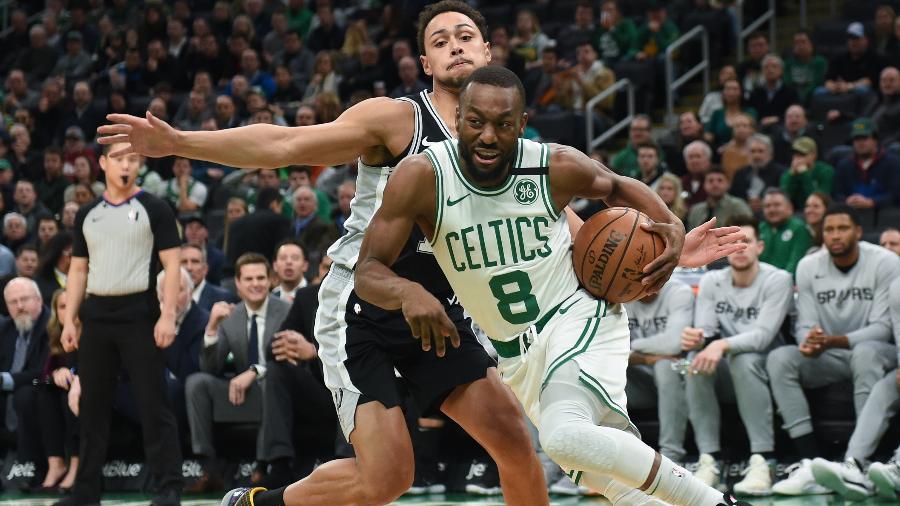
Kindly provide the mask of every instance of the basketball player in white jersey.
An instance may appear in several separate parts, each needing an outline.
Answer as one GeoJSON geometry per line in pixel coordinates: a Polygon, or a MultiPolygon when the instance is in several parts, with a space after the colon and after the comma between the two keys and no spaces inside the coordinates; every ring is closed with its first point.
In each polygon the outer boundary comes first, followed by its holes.
{"type": "MultiPolygon", "coordinates": [[[[640,182],[617,176],[580,152],[564,146],[540,144],[519,138],[526,123],[522,82],[510,71],[500,67],[478,68],[462,86],[457,117],[458,140],[448,140],[402,162],[387,185],[383,202],[367,229],[356,270],[356,289],[361,298],[386,309],[402,311],[415,336],[441,350],[447,337],[455,347],[461,340],[439,301],[417,284],[390,270],[414,225],[422,229],[458,298],[491,339],[499,355],[499,370],[538,428],[543,449],[577,481],[607,493],[610,483],[639,490],[676,506],[714,506],[744,504],[704,484],[642,442],[627,415],[624,389],[629,350],[628,318],[621,306],[598,300],[579,287],[572,265],[570,232],[563,210],[572,197],[602,198],[610,205],[640,208],[657,223],[652,227],[666,239],[666,250],[646,268],[644,284],[657,291],[678,263],[684,239],[684,227],[653,192],[640,182]]],[[[605,248],[626,248],[611,237],[605,248]]]]}

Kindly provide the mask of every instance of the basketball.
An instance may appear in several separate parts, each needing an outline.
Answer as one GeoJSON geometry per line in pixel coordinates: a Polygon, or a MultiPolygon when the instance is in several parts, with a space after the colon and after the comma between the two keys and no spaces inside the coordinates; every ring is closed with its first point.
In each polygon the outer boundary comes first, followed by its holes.
{"type": "Polygon", "coordinates": [[[575,237],[573,247],[573,263],[576,274],[581,284],[593,295],[613,303],[629,302],[646,296],[646,289],[641,283],[643,268],[665,250],[664,240],[657,234],[640,229],[640,223],[653,223],[648,216],[634,209],[622,207],[615,207],[600,211],[584,223],[575,237]]]}

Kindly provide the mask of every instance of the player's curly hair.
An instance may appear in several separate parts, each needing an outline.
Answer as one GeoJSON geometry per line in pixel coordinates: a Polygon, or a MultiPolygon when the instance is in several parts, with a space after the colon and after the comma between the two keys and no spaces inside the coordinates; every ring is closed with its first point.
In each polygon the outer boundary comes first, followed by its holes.
{"type": "Polygon", "coordinates": [[[425,28],[432,19],[438,15],[447,12],[456,12],[465,15],[473,21],[478,29],[484,41],[488,41],[487,24],[485,18],[479,11],[464,2],[457,0],[441,0],[439,2],[426,6],[421,12],[418,18],[418,24],[417,41],[420,55],[426,55],[425,44],[425,28]]]}

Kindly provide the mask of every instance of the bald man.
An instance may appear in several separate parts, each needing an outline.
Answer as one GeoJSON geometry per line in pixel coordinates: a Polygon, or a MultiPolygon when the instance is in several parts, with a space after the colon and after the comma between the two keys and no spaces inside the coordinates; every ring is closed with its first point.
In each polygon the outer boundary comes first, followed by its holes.
{"type": "Polygon", "coordinates": [[[419,66],[417,61],[411,56],[404,56],[397,62],[398,74],[400,82],[390,93],[390,97],[395,98],[399,98],[404,96],[417,94],[422,91],[427,89],[427,85],[419,79],[419,66]]]}
{"type": "Polygon", "coordinates": [[[336,226],[329,221],[323,220],[318,214],[318,201],[315,191],[309,186],[300,186],[294,192],[292,199],[294,218],[291,228],[291,234],[306,250],[309,254],[309,261],[317,263],[320,259],[325,250],[338,238],[336,226]]]}

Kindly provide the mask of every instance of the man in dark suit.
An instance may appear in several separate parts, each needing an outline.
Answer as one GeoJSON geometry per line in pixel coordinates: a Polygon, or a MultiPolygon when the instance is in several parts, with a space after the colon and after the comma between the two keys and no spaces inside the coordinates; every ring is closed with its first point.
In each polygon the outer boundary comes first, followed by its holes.
{"type": "Polygon", "coordinates": [[[252,252],[261,254],[270,261],[278,243],[290,233],[290,220],[282,215],[283,198],[277,188],[265,188],[257,194],[256,210],[252,213],[239,218],[230,224],[229,229],[227,248],[227,254],[223,274],[232,275],[235,271],[234,265],[237,259],[245,253],[252,252]]]}
{"type": "Polygon", "coordinates": [[[208,264],[206,258],[206,252],[201,246],[194,244],[184,244],[181,248],[181,264],[189,274],[193,285],[191,298],[195,304],[205,311],[210,311],[213,305],[218,301],[235,302],[239,300],[232,293],[207,281],[208,264]]]}
{"type": "Polygon", "coordinates": [[[312,467],[299,468],[295,466],[296,453],[294,446],[295,436],[299,434],[303,441],[302,456],[308,465],[311,460],[325,461],[333,458],[337,421],[333,409],[328,409],[331,405],[331,395],[325,386],[313,330],[318,301],[319,284],[299,288],[296,293],[288,315],[270,348],[266,382],[263,387],[267,415],[263,419],[262,460],[269,462],[268,475],[258,484],[271,489],[283,486],[294,481],[299,473],[309,472],[312,467]]]}
{"type": "Polygon", "coordinates": [[[190,492],[219,490],[222,484],[221,472],[214,468],[216,453],[213,443],[213,426],[215,422],[260,423],[263,417],[262,384],[267,372],[267,351],[290,308],[289,304],[269,295],[270,264],[261,254],[247,253],[239,257],[235,265],[235,281],[241,301],[237,305],[219,301],[213,306],[203,339],[203,347],[200,353],[200,371],[188,377],[186,385],[187,410],[193,451],[202,461],[204,472],[190,492]],[[229,354],[234,360],[227,361],[229,354]]]}
{"type": "Polygon", "coordinates": [[[318,201],[315,193],[310,186],[301,186],[294,191],[293,198],[294,219],[292,224],[291,233],[309,254],[309,261],[315,264],[319,261],[327,249],[338,237],[337,229],[333,223],[321,219],[318,215],[318,201]]]}
{"type": "Polygon", "coordinates": [[[5,435],[10,439],[14,432],[17,443],[18,461],[32,461],[38,468],[35,477],[43,476],[43,469],[46,465],[40,445],[40,434],[37,429],[37,415],[32,381],[40,377],[48,352],[48,343],[46,328],[49,312],[43,305],[38,285],[32,280],[21,276],[10,281],[2,292],[11,317],[0,322],[0,378],[2,386],[0,393],[0,413],[5,435]]]}

